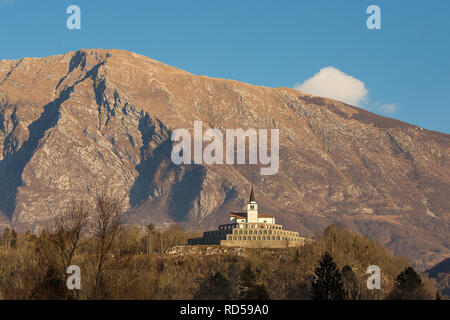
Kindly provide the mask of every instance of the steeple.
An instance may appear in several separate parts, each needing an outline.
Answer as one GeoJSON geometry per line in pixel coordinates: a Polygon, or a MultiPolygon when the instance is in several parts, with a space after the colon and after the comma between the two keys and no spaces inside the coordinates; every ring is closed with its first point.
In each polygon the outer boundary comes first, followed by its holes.
{"type": "Polygon", "coordinates": [[[249,202],[247,206],[247,222],[252,223],[257,223],[258,221],[258,209],[254,193],[253,187],[252,185],[251,189],[249,202]]]}
{"type": "Polygon", "coordinates": [[[256,203],[255,197],[254,194],[253,186],[252,184],[250,195],[249,203],[256,203]]]}

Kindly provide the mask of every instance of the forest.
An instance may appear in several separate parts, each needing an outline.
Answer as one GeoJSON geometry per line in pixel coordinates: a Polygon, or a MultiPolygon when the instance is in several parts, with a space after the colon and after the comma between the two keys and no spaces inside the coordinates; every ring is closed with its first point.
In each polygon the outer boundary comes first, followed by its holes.
{"type": "Polygon", "coordinates": [[[86,300],[109,299],[119,300],[130,299],[240,299],[316,299],[320,300],[443,299],[437,291],[433,282],[423,274],[417,273],[407,259],[394,256],[391,252],[374,241],[337,225],[328,226],[312,243],[297,248],[267,249],[229,248],[218,246],[187,246],[187,238],[200,236],[200,232],[186,231],[175,225],[162,229],[156,229],[151,223],[145,228],[127,225],[121,198],[105,194],[98,194],[94,203],[75,202],[46,229],[37,234],[29,232],[20,234],[10,229],[3,230],[0,240],[0,300],[46,300],[73,299],[86,300]],[[77,265],[81,271],[81,289],[69,290],[67,284],[68,278],[67,267],[77,265]],[[380,289],[369,289],[367,285],[367,267],[377,265],[381,271],[380,289]]]}

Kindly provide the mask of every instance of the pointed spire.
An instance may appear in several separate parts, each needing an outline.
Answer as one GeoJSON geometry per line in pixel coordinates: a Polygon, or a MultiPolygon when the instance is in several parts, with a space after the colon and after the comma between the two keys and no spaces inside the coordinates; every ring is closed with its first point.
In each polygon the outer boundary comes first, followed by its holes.
{"type": "Polygon", "coordinates": [[[250,195],[249,203],[256,202],[255,199],[253,187],[253,186],[252,184],[250,195]]]}

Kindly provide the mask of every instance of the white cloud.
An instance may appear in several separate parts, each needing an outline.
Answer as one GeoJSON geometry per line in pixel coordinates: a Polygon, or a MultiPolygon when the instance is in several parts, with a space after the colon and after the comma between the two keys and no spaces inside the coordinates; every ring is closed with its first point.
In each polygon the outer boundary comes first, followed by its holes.
{"type": "Polygon", "coordinates": [[[387,114],[394,114],[399,108],[398,104],[394,103],[385,104],[381,104],[377,102],[369,102],[369,91],[365,86],[364,82],[345,73],[334,67],[330,66],[322,69],[312,77],[306,80],[302,83],[298,83],[294,85],[294,89],[301,91],[308,94],[324,97],[340,101],[354,106],[358,106],[372,111],[387,114]]]}
{"type": "Polygon", "coordinates": [[[348,104],[358,106],[367,101],[368,91],[365,87],[364,82],[344,73],[336,68],[331,66],[329,67],[323,68],[311,78],[300,84],[296,84],[294,88],[305,93],[338,100],[348,104]]]}

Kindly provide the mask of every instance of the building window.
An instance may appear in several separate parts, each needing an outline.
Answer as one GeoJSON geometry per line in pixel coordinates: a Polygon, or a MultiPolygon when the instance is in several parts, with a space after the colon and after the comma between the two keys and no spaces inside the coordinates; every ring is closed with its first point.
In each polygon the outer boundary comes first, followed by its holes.
{"type": "Polygon", "coordinates": [[[234,235],[233,240],[236,240],[236,236],[235,237],[234,235]]]}
{"type": "Polygon", "coordinates": [[[255,240],[256,240],[256,237],[254,235],[252,239],[255,240]]]}
{"type": "Polygon", "coordinates": [[[262,240],[266,240],[264,235],[263,237],[262,235],[262,240]]]}
{"type": "Polygon", "coordinates": [[[267,230],[263,230],[265,231],[262,233],[267,234],[267,230]]]}
{"type": "Polygon", "coordinates": [[[277,236],[277,240],[280,240],[280,236],[277,236]]]}
{"type": "Polygon", "coordinates": [[[239,234],[242,234],[242,230],[241,231],[240,229],[239,234]]]}
{"type": "Polygon", "coordinates": [[[247,230],[244,230],[244,234],[247,234],[247,230]]]}
{"type": "Polygon", "coordinates": [[[238,240],[241,240],[241,236],[238,236],[238,240]]]}
{"type": "Polygon", "coordinates": [[[261,237],[259,236],[258,235],[257,240],[261,240],[261,237]]]}
{"type": "Polygon", "coordinates": [[[246,236],[243,236],[243,240],[246,240],[246,236]]]}

